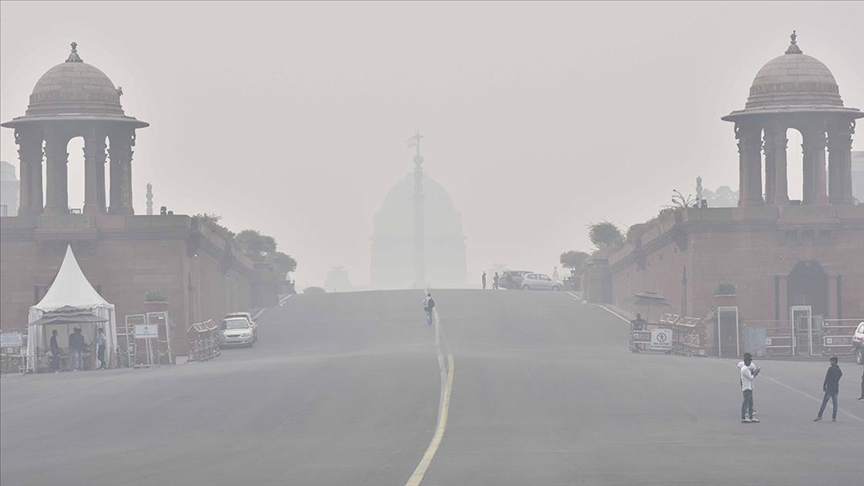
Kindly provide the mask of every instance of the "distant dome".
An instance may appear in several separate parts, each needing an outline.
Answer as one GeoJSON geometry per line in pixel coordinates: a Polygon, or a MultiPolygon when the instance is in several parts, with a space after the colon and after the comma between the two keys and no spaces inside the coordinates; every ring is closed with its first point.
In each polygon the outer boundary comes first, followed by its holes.
{"type": "MultiPolygon", "coordinates": [[[[389,191],[384,200],[380,212],[376,215],[375,236],[381,236],[389,235],[398,236],[413,237],[414,203],[414,175],[410,173],[389,191]]],[[[461,221],[461,216],[456,210],[451,197],[444,187],[424,173],[423,186],[425,217],[425,231],[427,238],[439,236],[462,236],[461,221]]]]}
{"type": "Polygon", "coordinates": [[[760,69],[753,81],[745,108],[750,109],[770,107],[799,106],[823,106],[842,107],[843,103],[839,93],[839,88],[831,71],[821,62],[813,57],[803,54],[796,42],[797,36],[793,33],[791,43],[785,54],[771,60],[760,69]]]}
{"type": "Polygon", "coordinates": [[[37,82],[30,97],[27,115],[82,114],[117,115],[123,116],[124,112],[120,102],[120,95],[111,80],[99,69],[82,61],[77,52],[77,44],[73,43],[72,50],[66,62],[57,65],[48,70],[37,82]]]}
{"type": "MultiPolygon", "coordinates": [[[[374,288],[410,288],[414,283],[414,185],[414,175],[410,172],[390,190],[384,199],[381,209],[375,216],[371,252],[371,283],[374,288]]],[[[424,174],[422,183],[424,198],[424,223],[426,274],[429,284],[434,287],[460,287],[465,284],[467,271],[465,238],[462,232],[461,214],[457,211],[450,196],[441,184],[424,174]]]]}

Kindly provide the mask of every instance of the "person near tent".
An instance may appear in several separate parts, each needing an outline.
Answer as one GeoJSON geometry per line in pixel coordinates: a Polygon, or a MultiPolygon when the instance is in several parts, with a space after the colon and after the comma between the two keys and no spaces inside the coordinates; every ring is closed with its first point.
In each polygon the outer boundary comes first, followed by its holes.
{"type": "Polygon", "coordinates": [[[499,285],[500,277],[497,271],[496,271],[494,276],[493,277],[493,290],[497,290],[499,289],[499,285]]]}
{"type": "Polygon", "coordinates": [[[52,336],[50,340],[51,362],[51,368],[54,373],[58,373],[60,365],[60,348],[57,339],[58,333],[57,329],[52,331],[52,336]]]}
{"type": "Polygon", "coordinates": [[[107,364],[105,358],[105,351],[107,342],[107,338],[102,327],[101,326],[98,330],[97,338],[95,343],[97,347],[97,357],[99,364],[98,369],[107,369],[107,364]]]}
{"type": "Polygon", "coordinates": [[[80,371],[83,367],[83,353],[86,346],[86,342],[84,336],[81,331],[81,328],[76,327],[69,339],[69,347],[72,353],[73,367],[73,371],[80,371]]]}
{"type": "MultiPolygon", "coordinates": [[[[99,327],[103,327],[105,340],[104,361],[106,365],[112,362],[113,351],[117,345],[117,332],[115,312],[115,306],[104,299],[88,280],[80,268],[70,245],[68,245],[61,265],[49,289],[38,303],[30,307],[28,316],[27,371],[39,372],[39,360],[49,348],[50,331],[58,328],[60,333],[67,334],[62,328],[84,327],[77,332],[81,340],[75,344],[79,355],[76,367],[71,345],[80,339],[71,335],[68,350],[71,361],[69,368],[80,369],[91,369],[94,365],[84,363],[89,343],[98,341],[95,333],[99,327]]],[[[97,350],[94,346],[91,359],[95,363],[97,350]]],[[[64,360],[61,353],[61,368],[64,360]]]]}

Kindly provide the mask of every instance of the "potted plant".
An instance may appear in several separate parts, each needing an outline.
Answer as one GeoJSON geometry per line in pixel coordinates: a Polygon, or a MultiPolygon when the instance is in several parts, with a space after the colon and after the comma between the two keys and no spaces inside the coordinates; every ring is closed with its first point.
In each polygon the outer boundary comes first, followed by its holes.
{"type": "Polygon", "coordinates": [[[715,307],[728,306],[735,306],[737,302],[737,285],[729,282],[721,282],[716,285],[714,293],[714,299],[715,307]]]}
{"type": "Polygon", "coordinates": [[[145,312],[153,312],[168,311],[168,302],[166,293],[162,290],[147,290],[144,295],[145,312]]]}

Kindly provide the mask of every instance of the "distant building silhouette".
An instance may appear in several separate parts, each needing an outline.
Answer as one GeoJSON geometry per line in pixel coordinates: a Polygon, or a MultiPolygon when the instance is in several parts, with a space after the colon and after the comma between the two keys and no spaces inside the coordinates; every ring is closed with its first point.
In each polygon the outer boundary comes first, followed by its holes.
{"type": "Polygon", "coordinates": [[[353,287],[351,283],[347,272],[343,266],[334,266],[328,272],[325,284],[325,288],[327,292],[341,292],[353,290],[353,287]]]}
{"type": "Polygon", "coordinates": [[[0,161],[0,216],[16,216],[18,211],[19,203],[19,181],[16,175],[16,170],[13,165],[5,161],[0,161]]]}
{"type": "MultiPolygon", "coordinates": [[[[385,198],[380,211],[375,216],[371,250],[371,284],[373,288],[410,288],[414,286],[415,275],[414,254],[414,174],[410,173],[394,186],[385,198]]],[[[436,288],[464,286],[466,281],[465,237],[462,232],[461,214],[457,212],[450,196],[441,184],[424,174],[423,181],[424,209],[425,271],[428,284],[436,288]]]]}
{"type": "Polygon", "coordinates": [[[852,192],[855,199],[860,203],[864,203],[864,151],[853,151],[851,157],[852,192]]]}

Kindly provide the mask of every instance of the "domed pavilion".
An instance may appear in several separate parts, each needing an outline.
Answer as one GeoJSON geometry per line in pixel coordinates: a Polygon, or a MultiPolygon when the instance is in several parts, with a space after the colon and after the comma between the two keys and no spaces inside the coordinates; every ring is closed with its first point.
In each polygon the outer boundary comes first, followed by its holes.
{"type": "Polygon", "coordinates": [[[706,320],[707,326],[698,353],[723,357],[740,357],[745,350],[756,356],[814,356],[849,353],[847,322],[860,322],[864,308],[864,205],[856,204],[852,191],[852,137],[857,119],[864,117],[860,110],[844,106],[835,77],[822,62],[802,52],[794,31],[785,53],[767,62],[754,77],[744,108],[721,118],[734,123],[739,152],[739,207],[689,207],[663,212],[619,248],[608,249],[595,259],[587,280],[585,299],[597,303],[612,303],[633,313],[646,312],[633,297],[648,290],[663,295],[668,303],[666,324],[686,315],[706,320]],[[803,143],[803,200],[789,201],[787,170],[787,132],[791,129],[801,132],[803,143]]]}
{"type": "Polygon", "coordinates": [[[20,204],[19,215],[54,215],[69,214],[67,169],[68,159],[67,147],[70,140],[77,137],[84,138],[85,182],[85,202],[83,210],[85,214],[133,214],[131,165],[136,129],[147,127],[148,123],[126,115],[120,101],[122,93],[101,70],[84,62],[77,51],[77,44],[73,42],[71,52],[65,62],[52,67],[38,81],[33,89],[25,115],[0,125],[15,130],[15,141],[19,146],[20,168],[20,204]],[[105,163],[110,160],[110,205],[106,204],[105,163]],[[45,172],[46,179],[44,201],[42,176],[43,144],[46,165],[45,172]],[[105,155],[107,147],[110,159],[105,155]]]}
{"type": "Polygon", "coordinates": [[[803,191],[802,204],[853,204],[851,161],[852,136],[856,119],[864,117],[858,109],[844,107],[835,78],[829,69],[820,61],[803,53],[797,42],[797,35],[793,31],[790,44],[785,54],[771,60],[760,69],[751,86],[748,99],[743,110],[734,111],[721,119],[734,123],[740,158],[739,191],[739,206],[774,205],[789,205],[787,175],[787,131],[792,128],[801,132],[803,143],[803,191]],[[763,147],[765,186],[763,199],[762,176],[762,153],[763,147]],[[826,146],[828,150],[828,179],[826,188],[826,146]]]}

